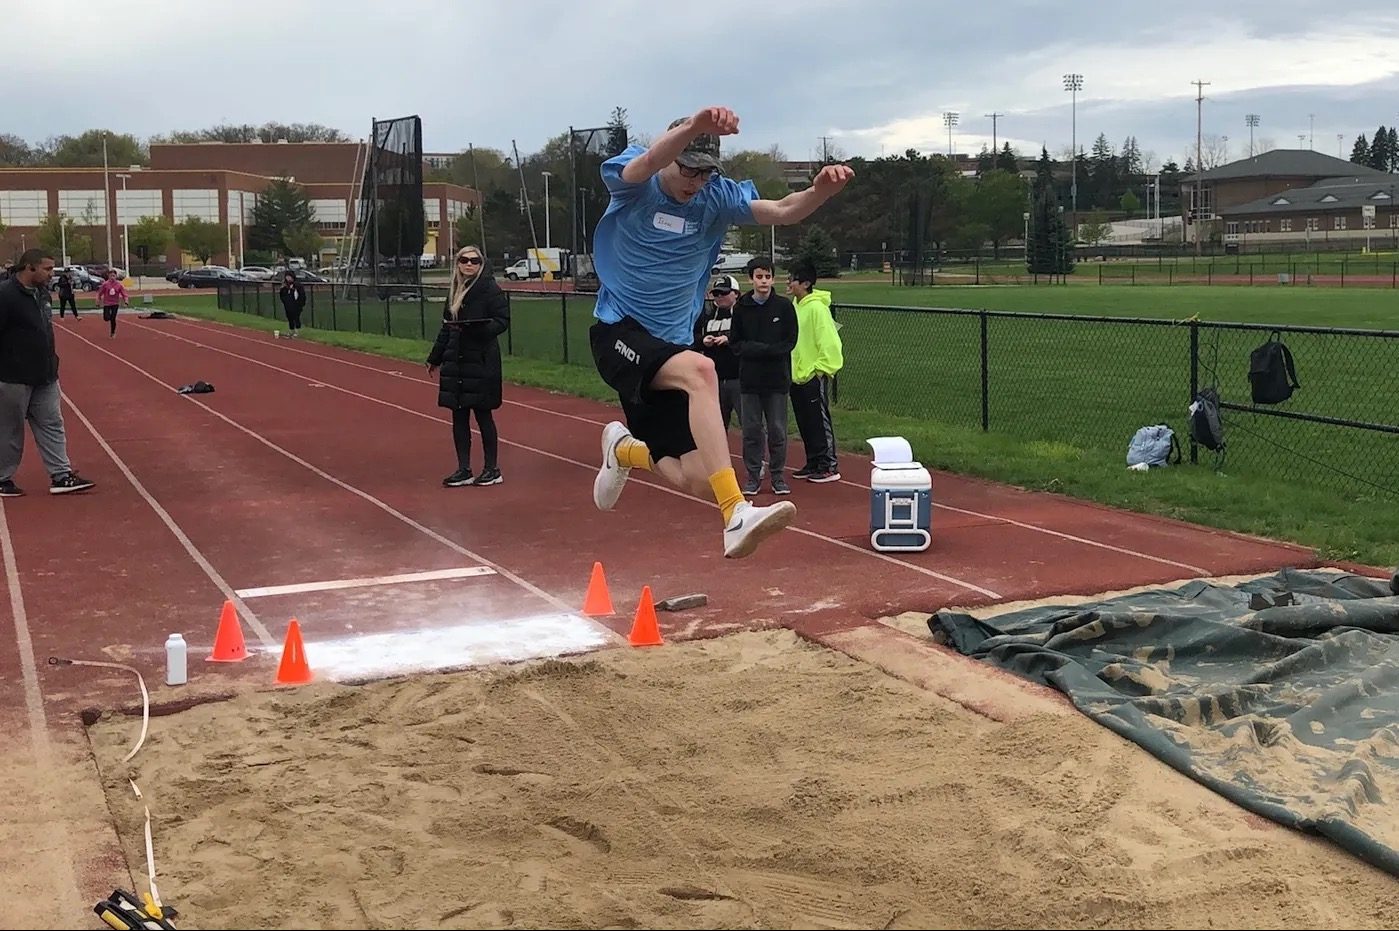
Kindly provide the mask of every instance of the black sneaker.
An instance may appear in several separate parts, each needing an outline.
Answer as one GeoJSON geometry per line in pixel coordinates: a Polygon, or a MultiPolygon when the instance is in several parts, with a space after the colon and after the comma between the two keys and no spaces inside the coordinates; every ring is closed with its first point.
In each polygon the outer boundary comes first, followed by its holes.
{"type": "Polygon", "coordinates": [[[55,477],[51,482],[50,494],[62,494],[87,490],[95,486],[95,482],[81,478],[77,473],[71,471],[63,476],[55,477]]]}
{"type": "Polygon", "coordinates": [[[760,491],[760,479],[756,478],[750,478],[743,484],[742,493],[747,496],[757,495],[760,491]]]}
{"type": "Polygon", "coordinates": [[[19,497],[24,495],[23,491],[11,480],[0,482],[0,497],[19,497]]]}
{"type": "Polygon", "coordinates": [[[814,472],[809,476],[809,481],[816,483],[826,483],[839,481],[841,478],[839,471],[822,469],[814,472]]]}
{"type": "Polygon", "coordinates": [[[771,483],[771,487],[773,495],[791,495],[791,489],[788,483],[783,478],[774,478],[771,483]]]}
{"type": "Polygon", "coordinates": [[[446,487],[460,487],[472,484],[473,480],[473,472],[469,469],[460,469],[443,479],[443,485],[446,487]]]}
{"type": "Polygon", "coordinates": [[[499,484],[503,482],[503,477],[498,468],[487,468],[476,478],[473,484],[478,486],[482,486],[499,484]]]}
{"type": "Polygon", "coordinates": [[[808,479],[819,470],[811,465],[806,465],[792,473],[792,477],[798,479],[808,479]]]}

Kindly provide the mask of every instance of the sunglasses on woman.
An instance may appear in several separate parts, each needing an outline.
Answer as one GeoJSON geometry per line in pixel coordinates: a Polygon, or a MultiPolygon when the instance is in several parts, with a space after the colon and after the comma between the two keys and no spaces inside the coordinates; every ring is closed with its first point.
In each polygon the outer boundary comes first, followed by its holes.
{"type": "Polygon", "coordinates": [[[478,256],[465,255],[458,257],[458,264],[467,264],[478,265],[482,264],[482,259],[478,256]]]}

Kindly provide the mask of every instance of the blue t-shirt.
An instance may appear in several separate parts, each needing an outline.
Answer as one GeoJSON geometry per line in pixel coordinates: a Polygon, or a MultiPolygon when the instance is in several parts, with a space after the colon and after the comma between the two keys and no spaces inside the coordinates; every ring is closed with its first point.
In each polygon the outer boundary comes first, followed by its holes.
{"type": "Polygon", "coordinates": [[[711,272],[728,228],[736,224],[753,224],[751,201],[761,198],[751,181],[737,182],[722,175],[706,184],[689,203],[682,204],[665,194],[656,175],[641,184],[628,184],[622,177],[623,166],[647,150],[635,144],[602,164],[601,175],[612,198],[594,233],[594,265],[601,284],[594,311],[596,319],[613,324],[628,315],[642,324],[651,335],[677,345],[690,345],[711,272]]]}

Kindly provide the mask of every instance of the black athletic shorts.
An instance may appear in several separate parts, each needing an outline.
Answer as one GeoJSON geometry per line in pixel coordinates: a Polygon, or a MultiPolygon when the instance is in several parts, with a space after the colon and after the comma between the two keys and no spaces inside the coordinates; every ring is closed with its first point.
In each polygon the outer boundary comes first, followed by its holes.
{"type": "Polygon", "coordinates": [[[624,411],[627,425],[633,436],[647,444],[653,460],[670,457],[677,458],[697,449],[689,424],[688,396],[684,391],[667,389],[652,390],[650,384],[656,373],[671,357],[693,347],[670,343],[653,336],[635,319],[625,316],[619,323],[595,322],[590,330],[590,342],[597,370],[603,379],[618,395],[624,411]]]}

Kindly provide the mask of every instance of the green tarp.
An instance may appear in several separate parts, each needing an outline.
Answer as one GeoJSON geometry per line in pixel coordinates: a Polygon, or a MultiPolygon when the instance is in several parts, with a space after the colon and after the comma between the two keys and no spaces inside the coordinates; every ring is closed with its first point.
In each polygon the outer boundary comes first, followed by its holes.
{"type": "Polygon", "coordinates": [[[1249,810],[1295,828],[1320,834],[1393,874],[1399,875],[1399,596],[1392,595],[1388,582],[1334,571],[1287,571],[1232,586],[1200,581],[1073,606],[1046,605],[982,620],[963,613],[941,612],[929,619],[931,631],[963,654],[1064,692],[1078,709],[1184,773],[1249,810]]]}

